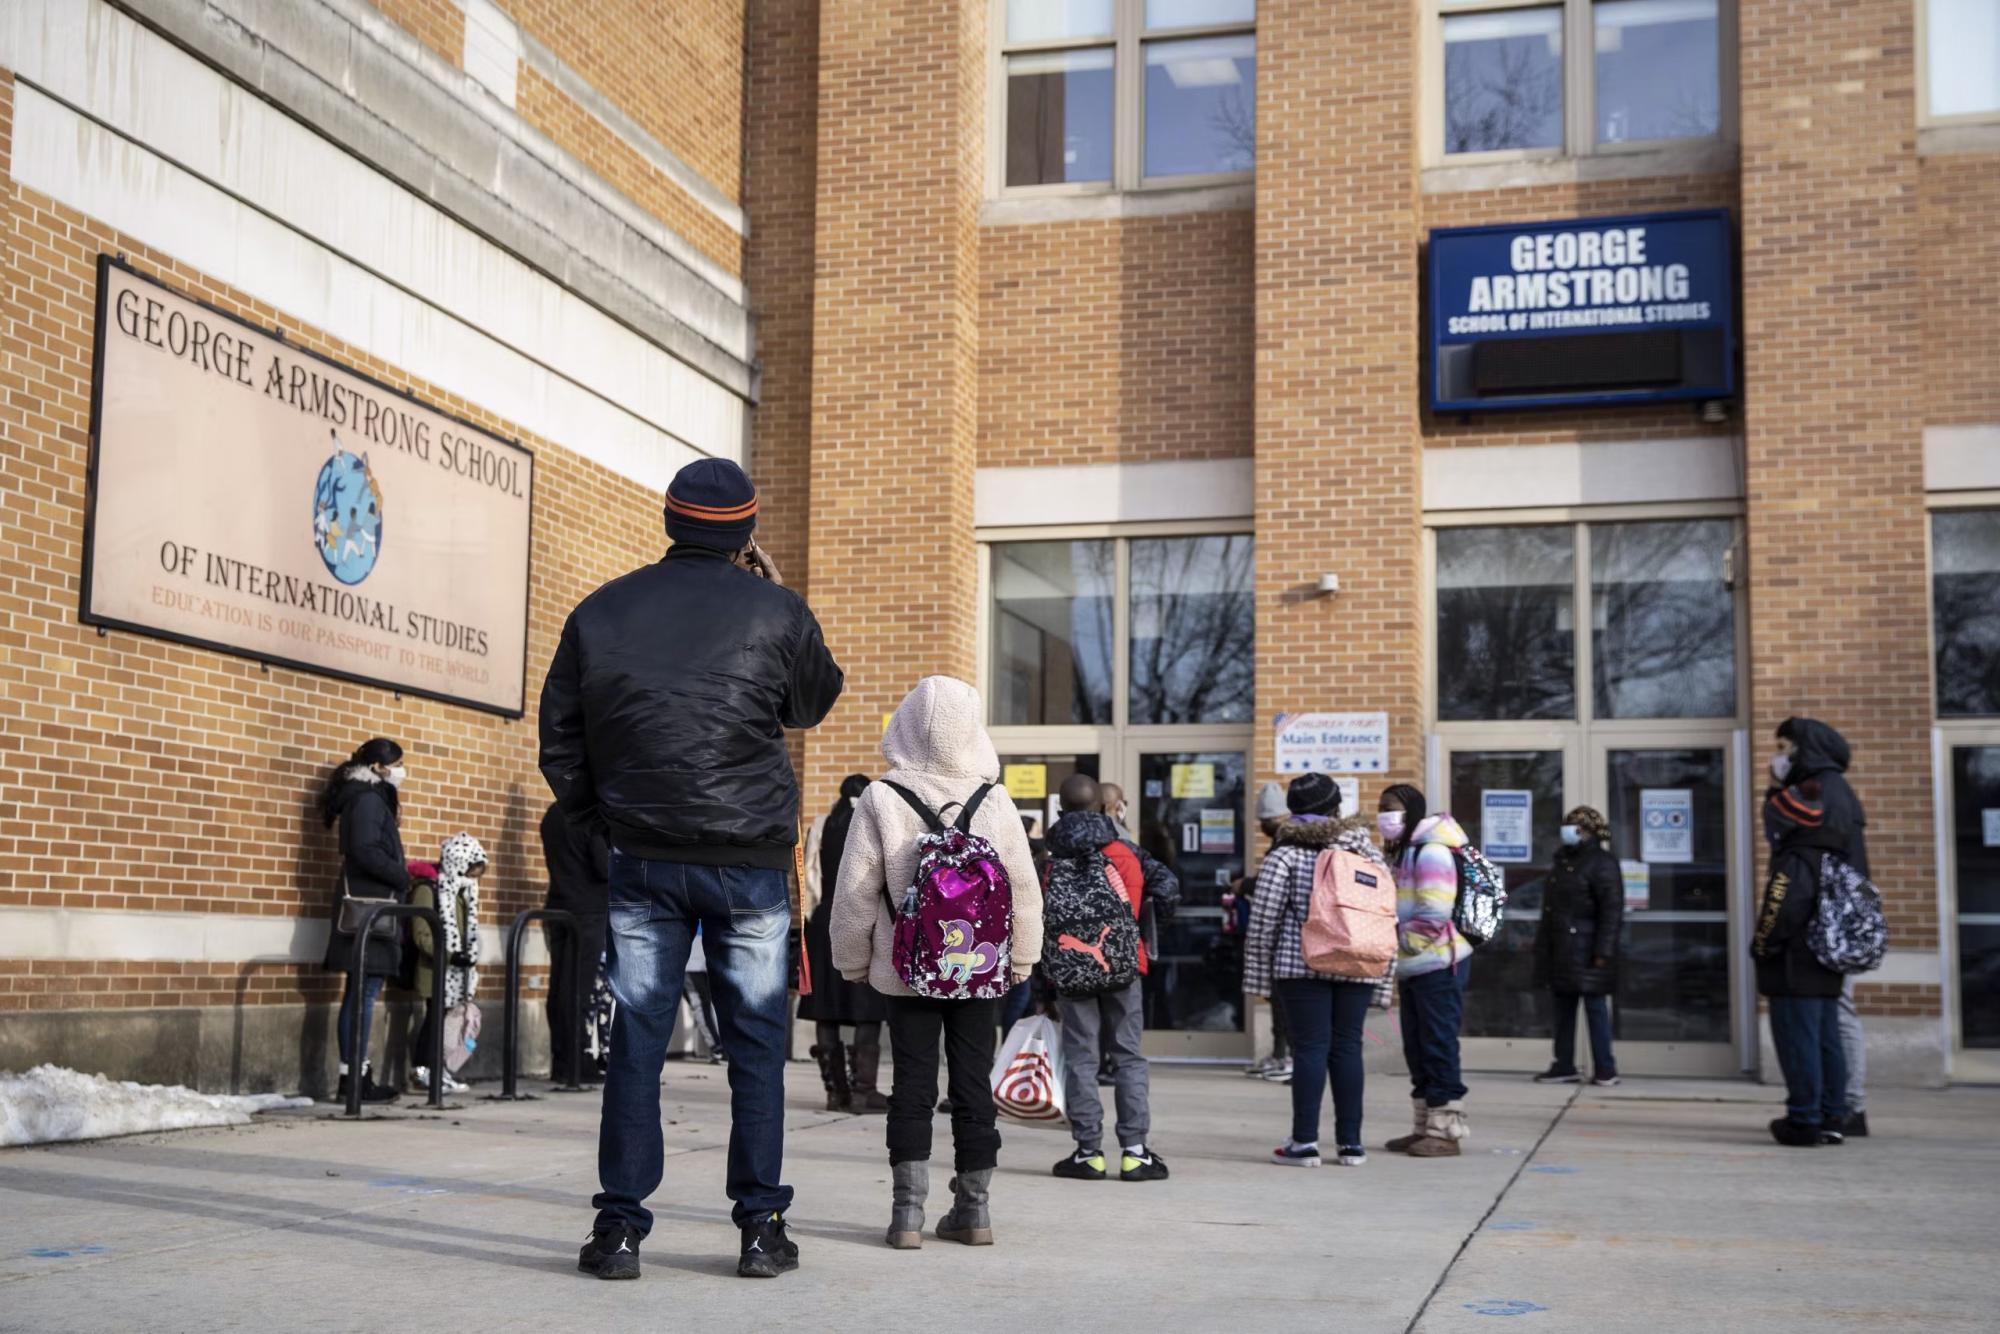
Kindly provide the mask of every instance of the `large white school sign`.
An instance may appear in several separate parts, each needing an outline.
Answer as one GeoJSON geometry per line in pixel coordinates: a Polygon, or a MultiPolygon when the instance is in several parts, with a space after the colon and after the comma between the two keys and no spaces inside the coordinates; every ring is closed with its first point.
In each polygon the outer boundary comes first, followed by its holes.
{"type": "Polygon", "coordinates": [[[171,289],[101,256],[81,619],[514,716],[522,714],[534,458],[529,451],[171,289]]]}

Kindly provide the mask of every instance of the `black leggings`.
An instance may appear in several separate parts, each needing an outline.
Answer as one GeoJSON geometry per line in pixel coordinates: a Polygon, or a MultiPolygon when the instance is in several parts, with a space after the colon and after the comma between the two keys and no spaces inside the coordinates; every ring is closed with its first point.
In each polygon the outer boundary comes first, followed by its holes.
{"type": "Polygon", "coordinates": [[[931,1158],[933,1114],[938,1090],[940,1040],[947,1067],[955,1166],[960,1172],[995,1168],[1001,1140],[989,1081],[996,1043],[997,1000],[943,1001],[912,997],[892,997],[888,999],[893,1078],[887,1117],[887,1144],[892,1165],[931,1158]]]}
{"type": "MultiPolygon", "coordinates": [[[[880,1021],[852,1024],[855,1031],[854,1047],[880,1047],[882,1025],[880,1021]]],[[[815,1034],[816,1042],[822,1048],[830,1049],[841,1041],[841,1025],[837,1023],[817,1022],[815,1034]]]]}

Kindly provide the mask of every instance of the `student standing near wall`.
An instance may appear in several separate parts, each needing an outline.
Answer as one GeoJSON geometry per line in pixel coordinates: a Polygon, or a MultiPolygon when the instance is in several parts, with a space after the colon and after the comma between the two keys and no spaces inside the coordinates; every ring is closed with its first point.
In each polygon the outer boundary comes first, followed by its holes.
{"type": "MultiPolygon", "coordinates": [[[[545,928],[551,963],[551,977],[547,1013],[551,1043],[551,1078],[568,1076],[571,1047],[582,1041],[582,1028],[605,948],[609,906],[609,846],[602,829],[586,829],[567,820],[558,803],[551,803],[540,822],[540,836],[550,880],[545,906],[570,912],[575,919],[576,969],[570,973],[562,927],[545,928]]],[[[580,1075],[589,1074],[578,1051],[576,1069],[580,1075]]]]}
{"type": "Polygon", "coordinates": [[[330,774],[320,799],[321,817],[329,827],[338,826],[341,864],[332,929],[323,962],[326,969],[347,974],[337,1022],[339,1065],[338,1097],[345,1100],[352,1078],[360,1078],[363,1102],[390,1102],[400,1096],[396,1088],[375,1084],[366,1051],[356,1051],[359,1013],[372,1009],[387,979],[398,974],[401,958],[399,922],[379,917],[364,951],[363,977],[352,974],[355,934],[342,928],[344,918],[358,926],[358,910],[350,901],[403,902],[411,885],[399,825],[399,788],[407,776],[402,746],[388,738],[374,738],[364,743],[330,774]]]}

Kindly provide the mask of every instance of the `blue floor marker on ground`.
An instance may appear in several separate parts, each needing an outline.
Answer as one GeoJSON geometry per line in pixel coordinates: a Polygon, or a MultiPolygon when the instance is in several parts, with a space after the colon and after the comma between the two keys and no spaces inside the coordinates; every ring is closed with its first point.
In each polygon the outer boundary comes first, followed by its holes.
{"type": "Polygon", "coordinates": [[[107,1248],[97,1245],[66,1248],[40,1247],[30,1249],[24,1253],[32,1258],[70,1258],[74,1256],[83,1256],[103,1254],[107,1248]]]}
{"type": "Polygon", "coordinates": [[[1511,1299],[1484,1299],[1479,1301],[1464,1303],[1464,1308],[1482,1316],[1516,1316],[1545,1311],[1550,1309],[1530,1301],[1511,1299]]]}

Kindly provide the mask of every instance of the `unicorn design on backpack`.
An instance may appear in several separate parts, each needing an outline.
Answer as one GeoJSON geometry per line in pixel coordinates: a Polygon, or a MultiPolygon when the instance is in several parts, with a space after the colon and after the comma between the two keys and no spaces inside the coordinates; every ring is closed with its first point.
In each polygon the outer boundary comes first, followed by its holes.
{"type": "Polygon", "coordinates": [[[938,975],[941,981],[955,981],[960,984],[969,984],[974,978],[990,972],[1000,963],[999,948],[990,941],[975,942],[973,925],[968,921],[955,919],[944,923],[942,934],[942,948],[938,960],[938,975]]]}

